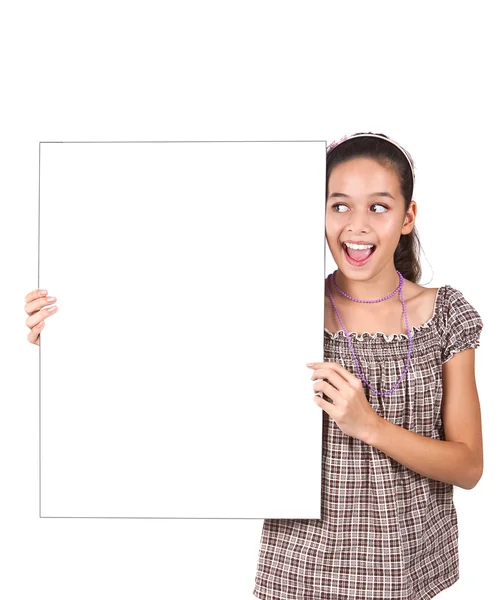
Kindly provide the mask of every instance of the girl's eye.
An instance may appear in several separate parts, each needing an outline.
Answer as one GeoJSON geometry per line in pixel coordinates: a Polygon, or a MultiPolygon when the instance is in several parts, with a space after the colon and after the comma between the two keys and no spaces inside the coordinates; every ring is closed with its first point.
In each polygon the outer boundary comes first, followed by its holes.
{"type": "MultiPolygon", "coordinates": [[[[338,204],[335,204],[331,207],[334,209],[339,206],[345,206],[347,205],[340,203],[336,203],[338,204]]],[[[375,204],[371,206],[380,206],[388,210],[386,206],[381,204],[375,204]]],[[[335,209],[335,212],[346,212],[344,211],[336,211],[335,209]]]]}

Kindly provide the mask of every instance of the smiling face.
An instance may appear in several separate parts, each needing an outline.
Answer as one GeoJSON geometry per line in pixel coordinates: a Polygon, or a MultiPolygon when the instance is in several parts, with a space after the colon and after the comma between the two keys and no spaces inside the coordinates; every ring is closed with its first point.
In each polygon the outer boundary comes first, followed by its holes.
{"type": "Polygon", "coordinates": [[[366,281],[374,278],[381,281],[385,279],[393,281],[395,273],[394,256],[401,234],[409,234],[413,228],[416,215],[416,204],[413,200],[406,211],[398,177],[393,168],[383,166],[372,158],[357,157],[334,167],[330,174],[327,189],[326,216],[326,236],[328,245],[340,273],[339,282],[344,276],[351,280],[366,281]],[[342,243],[351,240],[375,245],[375,249],[370,258],[363,264],[357,265],[349,261],[344,250],[342,243]]]}

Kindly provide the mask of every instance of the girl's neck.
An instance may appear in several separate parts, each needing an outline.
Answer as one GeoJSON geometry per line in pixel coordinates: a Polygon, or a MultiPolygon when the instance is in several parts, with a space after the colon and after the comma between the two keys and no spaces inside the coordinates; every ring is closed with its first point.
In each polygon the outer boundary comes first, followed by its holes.
{"type": "MultiPolygon", "coordinates": [[[[357,280],[348,278],[338,269],[335,275],[335,283],[344,293],[358,300],[375,300],[386,296],[392,293],[399,285],[399,277],[395,268],[379,273],[375,277],[365,280],[357,280]]],[[[338,293],[333,283],[333,274],[331,278],[330,290],[334,290],[338,293]]],[[[399,294],[396,294],[397,298],[399,302],[399,294]]],[[[403,284],[403,294],[404,292],[404,282],[403,284]]]]}

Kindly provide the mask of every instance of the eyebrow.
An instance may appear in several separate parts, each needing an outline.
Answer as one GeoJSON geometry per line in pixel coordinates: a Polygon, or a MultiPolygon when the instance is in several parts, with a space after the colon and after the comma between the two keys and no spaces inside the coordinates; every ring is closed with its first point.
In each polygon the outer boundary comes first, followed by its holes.
{"type": "MultiPolygon", "coordinates": [[[[395,200],[395,199],[390,193],[386,192],[376,192],[371,194],[367,197],[389,197],[395,200]]],[[[333,192],[333,193],[329,195],[328,199],[336,197],[341,197],[350,198],[350,196],[346,194],[337,192],[333,192]]]]}

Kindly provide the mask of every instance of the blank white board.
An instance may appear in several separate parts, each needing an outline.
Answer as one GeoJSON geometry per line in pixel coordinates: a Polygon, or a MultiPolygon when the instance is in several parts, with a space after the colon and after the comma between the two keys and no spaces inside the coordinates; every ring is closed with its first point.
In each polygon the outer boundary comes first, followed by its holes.
{"type": "Polygon", "coordinates": [[[57,297],[58,312],[49,319],[40,341],[40,516],[45,517],[271,518],[321,518],[322,411],[312,400],[314,393],[306,362],[323,360],[325,223],[325,141],[267,142],[77,142],[40,144],[39,232],[39,286],[57,297]]]}

